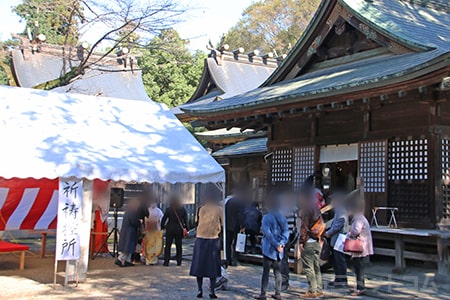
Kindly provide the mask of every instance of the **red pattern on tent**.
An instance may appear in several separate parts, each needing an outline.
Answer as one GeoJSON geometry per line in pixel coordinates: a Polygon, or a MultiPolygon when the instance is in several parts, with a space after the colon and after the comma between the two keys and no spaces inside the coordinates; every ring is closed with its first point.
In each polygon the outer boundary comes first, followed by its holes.
{"type": "MultiPolygon", "coordinates": [[[[58,194],[58,179],[35,179],[31,178],[21,179],[17,178],[7,179],[0,177],[0,231],[7,230],[40,230],[55,229],[57,222],[58,194]]],[[[94,182],[94,197],[107,188],[109,182],[95,179],[94,182]]]]}
{"type": "Polygon", "coordinates": [[[0,230],[39,230],[52,229],[56,228],[56,221],[58,201],[58,179],[32,179],[34,178],[20,179],[16,178],[8,179],[0,178],[0,230]]]}

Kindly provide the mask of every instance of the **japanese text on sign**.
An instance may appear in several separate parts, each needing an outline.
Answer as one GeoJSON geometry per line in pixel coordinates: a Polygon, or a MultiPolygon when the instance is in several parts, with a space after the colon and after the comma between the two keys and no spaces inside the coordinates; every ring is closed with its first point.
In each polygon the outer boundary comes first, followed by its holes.
{"type": "Polygon", "coordinates": [[[58,210],[57,229],[56,260],[75,260],[79,259],[80,253],[80,234],[79,230],[81,222],[82,189],[82,180],[69,180],[61,178],[59,182],[59,199],[58,210]]]}

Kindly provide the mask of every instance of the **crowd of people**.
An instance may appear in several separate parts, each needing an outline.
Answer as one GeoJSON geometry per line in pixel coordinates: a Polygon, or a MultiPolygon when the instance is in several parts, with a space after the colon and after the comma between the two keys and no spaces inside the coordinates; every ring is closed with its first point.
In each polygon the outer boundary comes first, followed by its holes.
{"type": "MultiPolygon", "coordinates": [[[[315,173],[304,182],[299,192],[277,189],[270,192],[260,209],[259,204],[251,201],[245,190],[238,190],[223,203],[217,193],[205,192],[202,197],[200,207],[197,212],[195,225],[196,235],[190,273],[197,281],[197,298],[203,298],[203,278],[209,278],[209,298],[215,299],[218,279],[223,275],[224,270],[223,266],[234,266],[238,264],[239,256],[237,249],[238,240],[244,233],[249,245],[245,251],[250,254],[262,253],[262,268],[260,292],[254,299],[266,300],[270,269],[273,270],[275,281],[273,299],[282,299],[281,293],[289,288],[289,260],[290,250],[295,249],[296,257],[301,261],[308,284],[308,290],[304,293],[303,298],[319,298],[323,296],[323,287],[320,260],[331,260],[334,272],[334,280],[328,283],[327,288],[348,289],[347,262],[350,261],[355,270],[357,286],[350,293],[356,297],[365,293],[364,267],[373,250],[370,226],[364,215],[364,201],[354,196],[349,198],[344,192],[337,191],[325,198],[321,190],[320,178],[315,173]],[[321,211],[328,203],[334,208],[334,215],[330,225],[327,229],[321,211]],[[226,233],[225,245],[221,244],[223,233],[226,233]],[[221,249],[224,249],[225,261],[221,260],[221,249]],[[261,238],[260,249],[256,246],[261,238]]],[[[136,245],[144,246],[137,259],[148,265],[157,264],[163,248],[163,230],[165,230],[164,266],[169,266],[172,243],[176,245],[176,261],[179,266],[182,262],[182,240],[186,236],[188,227],[188,215],[179,196],[171,195],[164,213],[157,206],[157,201],[153,198],[131,199],[128,203],[120,232],[119,255],[115,263],[120,267],[133,266],[133,255],[136,251],[136,245]]]]}

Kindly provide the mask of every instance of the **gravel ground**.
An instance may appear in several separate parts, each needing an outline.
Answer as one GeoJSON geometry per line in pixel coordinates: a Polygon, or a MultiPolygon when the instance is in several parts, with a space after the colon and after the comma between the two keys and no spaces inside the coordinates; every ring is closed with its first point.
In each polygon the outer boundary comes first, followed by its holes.
{"type": "MultiPolygon", "coordinates": [[[[64,262],[59,263],[57,287],[53,287],[53,277],[54,257],[49,257],[42,259],[37,256],[38,251],[32,248],[34,253],[28,253],[24,271],[18,271],[18,264],[19,258],[10,254],[0,255],[0,299],[7,299],[175,299],[196,299],[196,283],[194,278],[189,275],[190,257],[192,253],[192,240],[185,242],[184,251],[184,260],[182,266],[177,266],[173,261],[168,268],[161,265],[153,266],[137,265],[133,267],[123,268],[115,266],[111,257],[100,257],[90,261],[88,280],[76,286],[72,282],[66,290],[62,285],[64,280],[64,262]]],[[[360,297],[366,299],[450,299],[450,292],[447,285],[441,286],[434,283],[430,271],[418,268],[409,270],[408,276],[392,275],[390,271],[393,265],[378,263],[368,270],[368,296],[360,297]]],[[[216,293],[220,299],[250,299],[258,293],[260,284],[261,266],[248,264],[241,264],[241,266],[228,268],[230,280],[228,290],[216,293]]],[[[285,299],[298,299],[301,294],[305,292],[306,282],[304,275],[291,275],[291,289],[283,295],[285,299]]],[[[348,291],[325,290],[326,299],[352,299],[348,295],[348,291]]],[[[323,275],[324,283],[331,280],[333,276],[329,273],[323,275]]],[[[354,284],[353,273],[350,273],[350,285],[354,284]]],[[[209,283],[205,279],[205,293],[207,296],[206,287],[209,283]]],[[[273,289],[273,277],[269,289],[273,289]]]]}

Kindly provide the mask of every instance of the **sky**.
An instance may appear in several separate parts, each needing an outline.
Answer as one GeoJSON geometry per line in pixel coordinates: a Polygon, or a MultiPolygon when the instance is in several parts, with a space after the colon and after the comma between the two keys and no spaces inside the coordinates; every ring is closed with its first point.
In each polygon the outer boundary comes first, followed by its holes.
{"type": "MultiPolygon", "coordinates": [[[[183,17],[186,20],[175,27],[183,39],[189,39],[190,43],[189,47],[191,51],[202,50],[206,51],[206,45],[210,38],[214,45],[218,42],[222,34],[227,32],[240,18],[244,9],[250,5],[255,0],[179,0],[183,4],[188,5],[190,9],[183,17]]],[[[5,40],[10,38],[10,34],[24,31],[25,25],[15,14],[11,12],[11,8],[16,5],[20,4],[23,0],[0,0],[0,10],[1,14],[0,31],[0,40],[5,40]]],[[[87,37],[87,39],[93,39],[93,37],[87,37]]]]}

